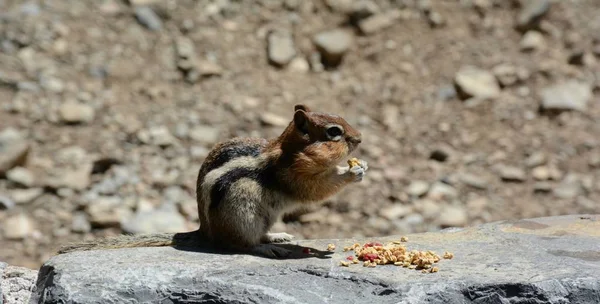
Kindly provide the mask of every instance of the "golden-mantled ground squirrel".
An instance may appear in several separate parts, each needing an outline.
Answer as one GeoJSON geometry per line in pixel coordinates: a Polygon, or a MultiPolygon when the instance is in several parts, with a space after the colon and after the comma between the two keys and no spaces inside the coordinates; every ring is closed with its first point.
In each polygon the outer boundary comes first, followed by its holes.
{"type": "Polygon", "coordinates": [[[199,171],[197,183],[197,197],[200,227],[197,231],[185,233],[122,236],[93,242],[70,245],[62,248],[59,253],[81,250],[112,248],[165,246],[196,246],[204,242],[222,248],[251,253],[269,257],[283,257],[289,255],[291,251],[271,244],[290,241],[294,236],[284,233],[270,233],[269,229],[281,214],[312,203],[322,201],[338,192],[346,185],[361,181],[368,168],[366,161],[360,160],[349,166],[338,166],[361,142],[361,134],[339,116],[311,111],[306,105],[296,105],[293,119],[280,136],[272,140],[253,138],[236,138],[217,144],[206,158],[199,171]]]}

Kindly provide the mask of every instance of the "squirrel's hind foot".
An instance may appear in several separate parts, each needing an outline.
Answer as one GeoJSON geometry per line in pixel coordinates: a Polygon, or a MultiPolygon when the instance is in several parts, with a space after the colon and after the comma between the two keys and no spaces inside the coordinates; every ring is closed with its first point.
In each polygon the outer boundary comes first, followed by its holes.
{"type": "Polygon", "coordinates": [[[279,232],[281,233],[267,233],[261,238],[262,243],[282,243],[291,241],[294,237],[293,235],[283,232],[279,232]]]}

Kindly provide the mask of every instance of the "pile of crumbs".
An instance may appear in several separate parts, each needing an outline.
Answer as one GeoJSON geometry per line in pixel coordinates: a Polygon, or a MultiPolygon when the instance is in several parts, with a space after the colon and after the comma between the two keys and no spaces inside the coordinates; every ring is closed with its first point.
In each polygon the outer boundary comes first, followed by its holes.
{"type": "MultiPolygon", "coordinates": [[[[344,247],[344,252],[354,250],[355,256],[348,256],[345,261],[340,261],[340,266],[348,267],[352,264],[362,263],[364,267],[375,267],[378,265],[392,264],[396,266],[401,266],[410,269],[420,270],[424,273],[434,273],[440,271],[436,264],[443,258],[434,252],[429,250],[425,251],[413,250],[409,251],[403,243],[409,240],[404,237],[399,241],[394,241],[384,245],[377,242],[370,242],[363,245],[356,243],[348,247],[344,247]]],[[[449,252],[444,252],[443,259],[452,259],[454,255],[449,252]]]]}

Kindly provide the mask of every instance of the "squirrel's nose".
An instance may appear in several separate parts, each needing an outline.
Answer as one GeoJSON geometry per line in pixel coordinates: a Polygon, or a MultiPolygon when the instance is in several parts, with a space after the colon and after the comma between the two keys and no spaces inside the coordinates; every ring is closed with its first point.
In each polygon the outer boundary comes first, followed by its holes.
{"type": "Polygon", "coordinates": [[[355,144],[358,144],[362,142],[361,135],[357,135],[359,136],[353,136],[349,137],[349,141],[355,144]]]}

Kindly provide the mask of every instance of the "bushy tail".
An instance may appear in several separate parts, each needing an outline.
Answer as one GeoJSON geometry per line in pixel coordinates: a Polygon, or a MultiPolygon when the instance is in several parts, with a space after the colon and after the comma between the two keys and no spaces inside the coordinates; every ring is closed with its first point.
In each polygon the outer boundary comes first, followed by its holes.
{"type": "Polygon", "coordinates": [[[59,249],[58,254],[62,254],[77,251],[82,251],[106,249],[132,248],[139,247],[153,247],[176,246],[191,247],[199,245],[200,240],[198,231],[191,231],[193,232],[177,233],[145,234],[146,235],[125,235],[97,240],[66,245],[59,249]]]}

